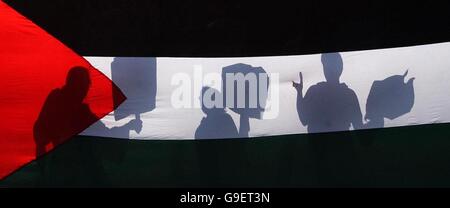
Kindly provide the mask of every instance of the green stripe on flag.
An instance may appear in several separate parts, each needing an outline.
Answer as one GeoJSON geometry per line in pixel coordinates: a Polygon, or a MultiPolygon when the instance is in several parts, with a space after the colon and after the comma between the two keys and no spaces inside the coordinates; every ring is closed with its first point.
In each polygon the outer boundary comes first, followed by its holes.
{"type": "MultiPolygon", "coordinates": [[[[391,128],[325,134],[295,135],[233,140],[187,141],[143,141],[79,136],[39,160],[24,167],[1,182],[0,187],[94,186],[98,187],[109,186],[144,187],[206,187],[216,186],[239,187],[317,187],[326,184],[339,186],[408,187],[441,187],[450,186],[450,130],[450,124],[437,124],[391,128]],[[318,161],[324,161],[317,158],[308,141],[325,138],[335,140],[351,139],[357,141],[354,146],[357,160],[337,161],[335,165],[341,170],[337,171],[330,167],[330,174],[316,173],[318,161]],[[38,164],[47,163],[47,176],[41,176],[38,164]],[[373,140],[370,146],[361,144],[369,141],[373,140]],[[93,148],[91,153],[86,148],[93,148]],[[78,153],[75,158],[70,155],[78,153]]],[[[339,156],[340,149],[324,154],[329,158],[345,159],[345,156],[339,156]]],[[[328,166],[332,166],[328,160],[328,166]]]]}

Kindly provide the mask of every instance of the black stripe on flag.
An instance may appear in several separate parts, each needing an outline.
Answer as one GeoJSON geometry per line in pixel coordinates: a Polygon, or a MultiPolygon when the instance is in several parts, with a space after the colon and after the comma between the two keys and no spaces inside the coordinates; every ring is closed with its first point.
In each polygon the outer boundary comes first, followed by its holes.
{"type": "Polygon", "coordinates": [[[5,0],[8,4],[32,20],[83,56],[182,56],[186,57],[283,55],[288,54],[307,54],[334,51],[362,50],[416,45],[450,41],[450,19],[448,14],[449,2],[425,1],[393,2],[395,1],[338,1],[308,0],[295,3],[230,0],[210,1],[188,0],[184,1],[162,0],[145,1],[131,0],[69,0],[65,1],[53,0],[30,1],[26,0],[5,0]]]}

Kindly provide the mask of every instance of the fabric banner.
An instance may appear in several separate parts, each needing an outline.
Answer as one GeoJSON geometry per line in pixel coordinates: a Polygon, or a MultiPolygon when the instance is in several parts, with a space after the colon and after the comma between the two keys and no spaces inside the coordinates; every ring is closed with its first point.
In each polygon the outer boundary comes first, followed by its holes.
{"type": "Polygon", "coordinates": [[[0,114],[5,118],[0,121],[0,131],[2,135],[0,139],[0,179],[25,164],[45,154],[84,130],[118,106],[125,98],[118,88],[103,74],[93,67],[82,57],[77,54],[32,22],[0,1],[0,70],[2,77],[0,84],[0,114]],[[116,96],[113,104],[112,92],[116,96]]]}

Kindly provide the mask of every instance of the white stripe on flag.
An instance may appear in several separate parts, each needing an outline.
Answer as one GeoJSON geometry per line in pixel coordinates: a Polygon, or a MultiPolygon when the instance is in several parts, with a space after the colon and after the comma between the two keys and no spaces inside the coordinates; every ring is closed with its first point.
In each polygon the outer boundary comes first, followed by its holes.
{"type": "Polygon", "coordinates": [[[346,84],[332,85],[333,72],[327,72],[330,80],[325,83],[324,67],[339,68],[339,64],[332,55],[322,63],[322,58],[327,57],[320,54],[308,55],[234,58],[171,58],[167,57],[141,58],[84,57],[93,65],[114,81],[123,91],[128,98],[115,112],[105,117],[81,134],[86,135],[139,139],[176,139],[244,137],[253,137],[314,132],[342,131],[363,128],[391,127],[435,123],[450,122],[450,42],[437,44],[386,49],[346,52],[339,53],[343,61],[343,70],[339,81],[346,84]],[[267,108],[265,118],[258,118],[252,115],[245,117],[241,111],[226,108],[225,112],[208,114],[209,118],[205,118],[206,114],[197,106],[203,87],[207,85],[220,91],[223,84],[220,79],[221,71],[228,66],[262,68],[270,76],[269,91],[266,107],[270,105],[270,114],[267,108]],[[297,109],[297,92],[291,81],[299,82],[299,72],[302,72],[304,84],[303,90],[304,102],[306,107],[297,109]],[[137,115],[142,122],[143,126],[141,132],[129,124],[137,115]],[[173,102],[180,99],[186,107],[191,104],[191,108],[176,108],[181,104],[173,102]],[[357,102],[352,100],[351,90],[355,93],[357,102]],[[181,92],[185,92],[183,99],[178,96],[181,92]],[[300,116],[304,122],[300,121],[298,111],[301,111],[300,116]],[[248,122],[247,131],[245,124],[240,122],[248,122]],[[239,63],[246,65],[235,65],[239,63]]]}

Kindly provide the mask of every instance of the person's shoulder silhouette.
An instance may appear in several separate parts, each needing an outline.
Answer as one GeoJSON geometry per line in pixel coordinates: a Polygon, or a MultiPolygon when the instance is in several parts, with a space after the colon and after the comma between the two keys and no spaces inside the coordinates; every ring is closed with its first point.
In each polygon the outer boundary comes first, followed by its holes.
{"type": "MultiPolygon", "coordinates": [[[[310,87],[305,94],[305,96],[300,92],[298,96],[298,113],[302,124],[308,126],[308,132],[335,131],[349,130],[349,129],[352,124],[355,129],[362,127],[362,117],[356,93],[345,84],[340,82],[340,77],[343,70],[343,62],[339,53],[331,53],[327,54],[322,54],[321,59],[324,73],[326,81],[320,82],[310,87]]],[[[298,87],[301,92],[302,86],[302,79],[300,84],[294,84],[294,87],[298,87]]]]}
{"type": "MultiPolygon", "coordinates": [[[[202,100],[202,110],[205,115],[202,119],[195,133],[195,138],[198,139],[226,138],[233,138],[238,137],[238,131],[236,126],[231,116],[226,112],[224,107],[219,107],[215,106],[211,107],[207,107],[205,104],[206,101],[202,100]]],[[[202,92],[202,97],[204,97],[205,93],[209,91],[212,96],[213,101],[218,98],[215,96],[222,96],[222,94],[217,90],[213,88],[207,87],[203,87],[202,92]]]]}

